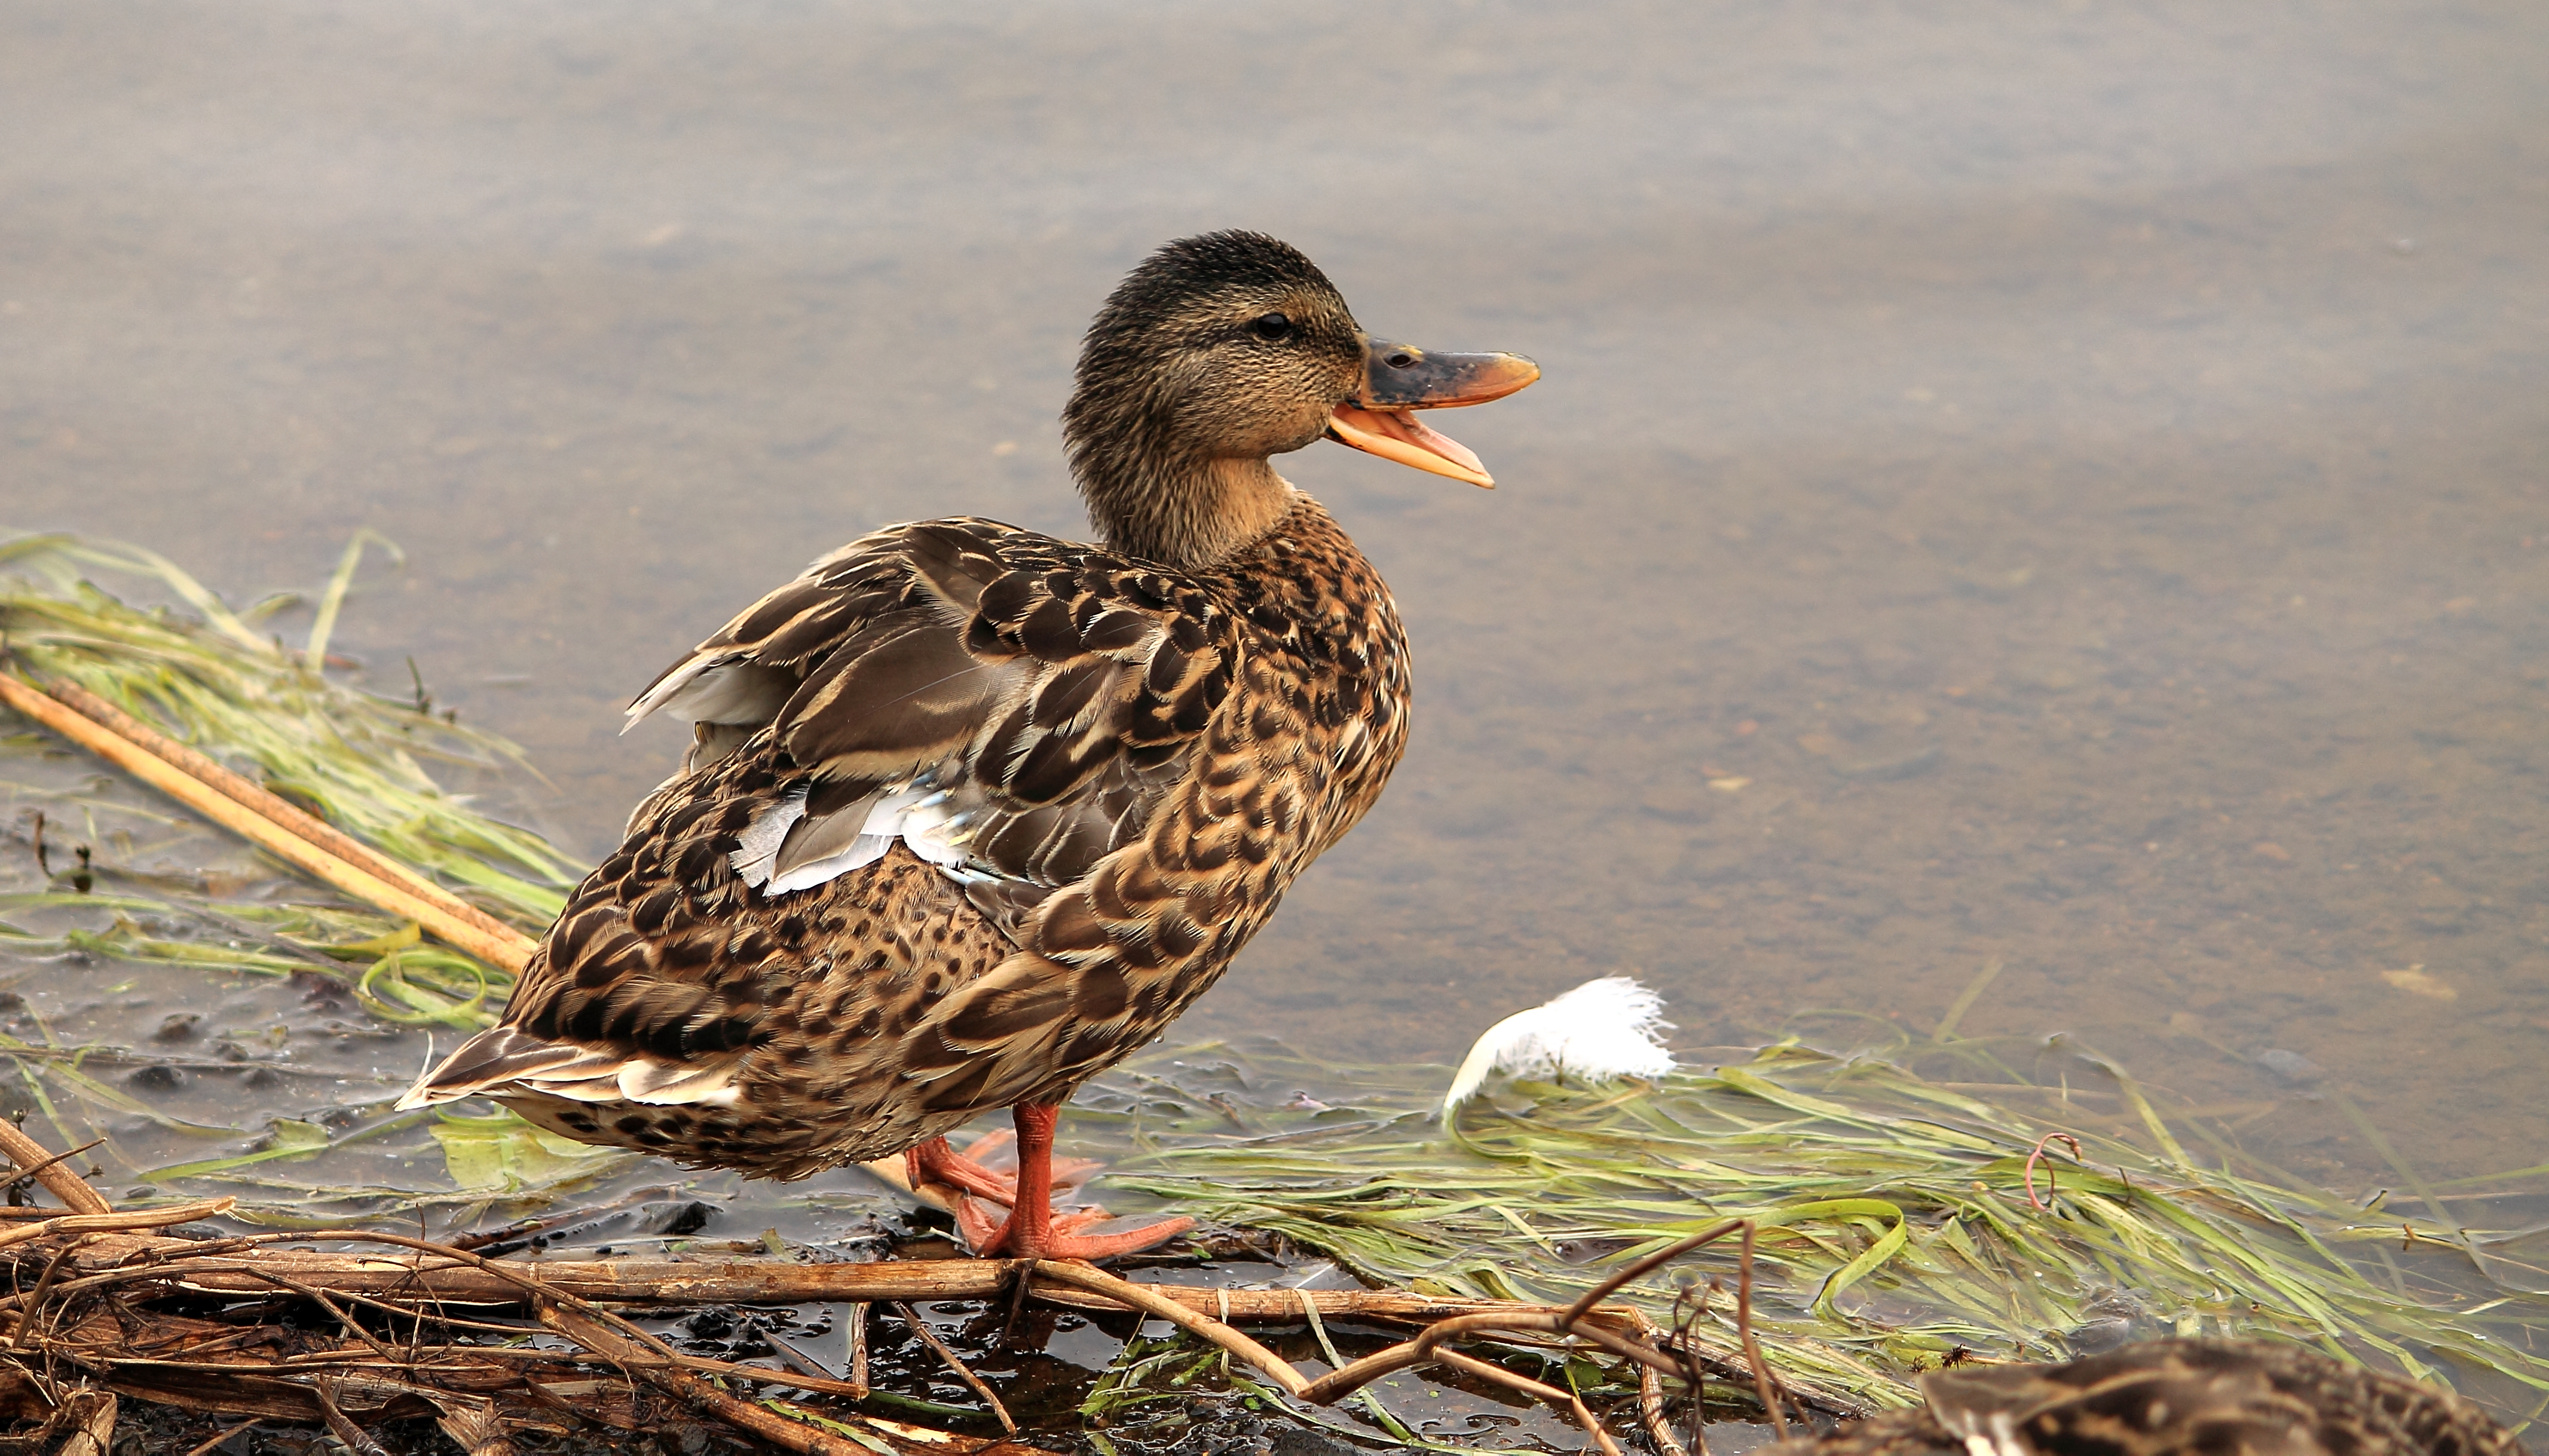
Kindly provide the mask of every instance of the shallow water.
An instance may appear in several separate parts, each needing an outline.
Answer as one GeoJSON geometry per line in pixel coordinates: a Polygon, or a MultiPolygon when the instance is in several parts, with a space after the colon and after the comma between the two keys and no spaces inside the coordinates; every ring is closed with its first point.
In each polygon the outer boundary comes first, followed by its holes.
{"type": "MultiPolygon", "coordinates": [[[[1272,1031],[1345,1060],[1450,1059],[1495,1018],[1599,973],[1634,970],[1665,993],[1691,1046],[1802,1033],[1831,1046],[1929,1036],[1986,965],[2001,967],[1956,1029],[2090,1043],[2180,1100],[2229,1108],[2252,1147],[2346,1190],[2398,1181],[2346,1105],[2430,1179],[2540,1163],[2549,1087],[2549,903],[2542,894],[2549,457],[2549,14],[2522,5],[2274,7],[1302,6],[1272,12],[919,6],[17,6],[0,32],[0,523],[121,536],[168,551],[237,600],[316,581],[358,526],[395,538],[407,567],[368,575],[336,639],[394,688],[413,655],[437,700],[523,742],[562,791],[536,815],[590,856],[678,750],[669,727],[614,738],[619,704],[678,652],[810,556],[879,522],[960,510],[1078,532],[1054,421],[1085,318],[1147,246],[1215,226],[1273,230],[1318,258],[1378,333],[1536,357],[1543,385],[1456,422],[1502,482],[1491,496],[1321,446],[1282,464],[1344,518],[1394,585],[1420,665],[1416,742],[1380,810],[1321,865],[1179,1036],[1272,1031]]],[[[136,1041],[183,997],[128,996],[136,1041]]]]}

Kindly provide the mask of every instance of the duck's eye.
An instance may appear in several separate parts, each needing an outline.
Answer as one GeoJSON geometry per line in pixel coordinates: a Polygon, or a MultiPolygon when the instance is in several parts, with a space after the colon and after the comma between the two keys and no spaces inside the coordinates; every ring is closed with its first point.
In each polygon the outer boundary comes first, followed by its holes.
{"type": "Polygon", "coordinates": [[[1293,324],[1283,313],[1274,312],[1261,317],[1252,321],[1249,327],[1254,336],[1270,341],[1280,341],[1290,336],[1293,330],[1293,324]]]}

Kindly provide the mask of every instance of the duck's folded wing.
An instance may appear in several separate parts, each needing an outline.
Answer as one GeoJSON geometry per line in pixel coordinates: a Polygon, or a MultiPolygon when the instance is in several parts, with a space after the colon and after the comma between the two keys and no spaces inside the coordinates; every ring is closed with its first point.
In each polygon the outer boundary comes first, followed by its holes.
{"type": "Polygon", "coordinates": [[[877,862],[897,841],[947,873],[996,926],[1011,932],[1055,891],[1084,877],[1111,851],[1140,837],[1231,687],[1241,646],[1228,614],[1190,583],[1146,565],[993,522],[954,518],[896,527],[853,543],[756,603],[656,681],[629,710],[692,719],[732,740],[732,747],[669,780],[633,818],[627,844],[580,887],[496,1030],[463,1046],[409,1094],[412,1105],[516,1085],[591,1100],[690,1101],[717,1098],[727,1085],[708,1067],[738,1062],[766,1035],[758,1023],[787,965],[722,943],[830,879],[877,862]]]}
{"type": "Polygon", "coordinates": [[[959,517],[894,527],[853,542],[752,606],[659,678],[629,708],[630,721],[661,713],[761,741],[785,756],[787,788],[769,796],[761,828],[773,879],[860,851],[855,841],[899,833],[924,857],[947,863],[957,848],[976,869],[1043,887],[1068,882],[1144,826],[1160,786],[1229,693],[1240,646],[1228,614],[1188,581],[1138,562],[994,522],[959,517]],[[782,801],[791,792],[802,794],[802,812],[782,801]]]}

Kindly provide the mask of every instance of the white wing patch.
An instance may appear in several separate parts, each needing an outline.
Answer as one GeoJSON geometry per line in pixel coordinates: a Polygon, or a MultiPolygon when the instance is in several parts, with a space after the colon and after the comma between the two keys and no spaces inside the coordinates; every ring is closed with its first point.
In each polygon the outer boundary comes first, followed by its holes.
{"type": "Polygon", "coordinates": [[[2010,1410],[2000,1410],[1987,1412],[1963,1410],[1941,1410],[1934,1405],[1933,1411],[1951,1432],[1961,1437],[1969,1456],[2037,1456],[2036,1447],[2019,1430],[2010,1410]]]}
{"type": "Polygon", "coordinates": [[[911,783],[872,799],[856,835],[835,853],[774,872],[789,835],[804,817],[807,788],[801,786],[762,810],[747,824],[728,860],[738,876],[770,898],[813,887],[879,861],[898,838],[911,853],[963,881],[964,845],[969,838],[962,816],[948,810],[948,791],[911,783]]]}
{"type": "Polygon", "coordinates": [[[801,784],[754,816],[739,837],[738,848],[728,856],[732,870],[748,884],[759,888],[769,881],[775,862],[790,830],[803,817],[808,786],[801,784]]]}
{"type": "Polygon", "coordinates": [[[766,895],[776,896],[814,886],[878,861],[898,837],[916,857],[950,869],[963,860],[957,820],[943,810],[948,796],[944,790],[908,787],[886,794],[874,802],[856,840],[835,854],[794,867],[760,885],[766,895]]]}

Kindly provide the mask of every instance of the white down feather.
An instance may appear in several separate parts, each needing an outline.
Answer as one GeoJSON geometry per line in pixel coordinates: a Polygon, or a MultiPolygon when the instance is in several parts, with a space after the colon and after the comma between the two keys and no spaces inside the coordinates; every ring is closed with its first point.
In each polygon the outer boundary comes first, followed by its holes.
{"type": "Polygon", "coordinates": [[[1477,1039],[1457,1071],[1440,1111],[1446,1118],[1498,1071],[1547,1077],[1563,1072],[1593,1083],[1624,1077],[1660,1078],[1675,1065],[1660,1037],[1674,1028],[1662,1019],[1663,1003],[1659,995],[1629,976],[1609,976],[1588,981],[1543,1005],[1503,1018],[1477,1039]]]}

